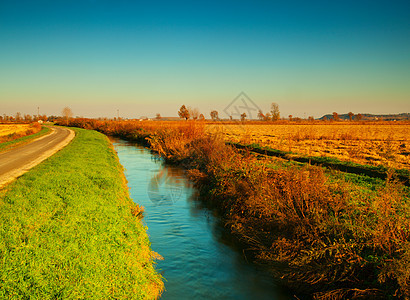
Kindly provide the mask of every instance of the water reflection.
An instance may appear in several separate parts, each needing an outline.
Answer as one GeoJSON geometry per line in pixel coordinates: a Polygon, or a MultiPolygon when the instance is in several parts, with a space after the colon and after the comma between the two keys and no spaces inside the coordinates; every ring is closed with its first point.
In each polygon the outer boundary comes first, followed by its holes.
{"type": "Polygon", "coordinates": [[[184,179],[182,174],[182,170],[174,168],[169,167],[162,165],[159,171],[152,175],[150,181],[148,185],[148,195],[152,202],[156,205],[171,205],[173,204],[184,196],[186,197],[186,191],[191,187],[188,182],[184,179]]]}
{"type": "Polygon", "coordinates": [[[114,145],[125,171],[131,196],[137,203],[145,207],[144,221],[148,227],[148,232],[153,250],[163,256],[164,260],[158,261],[157,268],[166,279],[163,299],[291,299],[291,297],[281,292],[268,275],[263,271],[248,263],[231,239],[212,211],[205,209],[196,196],[196,191],[186,179],[182,170],[177,168],[164,165],[161,160],[152,155],[148,150],[123,141],[114,140],[114,145]]]}

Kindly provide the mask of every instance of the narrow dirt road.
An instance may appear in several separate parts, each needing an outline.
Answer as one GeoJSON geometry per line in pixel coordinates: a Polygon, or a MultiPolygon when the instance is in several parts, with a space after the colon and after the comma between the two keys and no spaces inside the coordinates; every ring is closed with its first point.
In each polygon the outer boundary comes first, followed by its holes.
{"type": "Polygon", "coordinates": [[[0,188],[12,181],[26,172],[30,169],[46,159],[64,147],[74,138],[75,134],[72,130],[60,127],[50,127],[52,131],[51,133],[36,140],[26,145],[20,146],[6,152],[0,153],[0,188]]]}

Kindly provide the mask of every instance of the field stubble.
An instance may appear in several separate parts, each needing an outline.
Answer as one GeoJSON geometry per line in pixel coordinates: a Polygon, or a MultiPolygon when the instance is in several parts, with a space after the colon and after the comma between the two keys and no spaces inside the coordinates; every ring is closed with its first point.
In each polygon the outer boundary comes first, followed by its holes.
{"type": "Polygon", "coordinates": [[[275,167],[254,159],[249,153],[241,153],[224,143],[222,135],[210,134],[204,122],[175,122],[171,124],[159,122],[103,122],[92,120],[72,120],[72,125],[94,129],[128,139],[143,140],[168,161],[185,167],[189,176],[200,188],[205,200],[221,212],[226,226],[241,240],[247,244],[247,252],[253,252],[258,261],[268,266],[274,274],[298,290],[313,295],[315,299],[383,299],[394,297],[406,299],[410,298],[410,229],[409,224],[410,212],[409,189],[389,178],[380,184],[360,185],[345,179],[343,175],[329,177],[322,168],[308,165],[275,167]]]}
{"type": "Polygon", "coordinates": [[[42,127],[39,123],[33,123],[31,124],[0,124],[0,143],[2,143],[9,142],[22,137],[26,136],[31,135],[40,131],[42,127]]]}
{"type": "Polygon", "coordinates": [[[335,157],[342,161],[350,161],[361,164],[378,165],[399,169],[410,169],[410,124],[367,125],[359,124],[315,124],[309,125],[287,124],[235,125],[225,124],[221,125],[213,124],[206,127],[208,132],[221,134],[225,141],[247,144],[257,144],[261,146],[310,156],[329,157],[335,157]]]}
{"type": "Polygon", "coordinates": [[[18,134],[22,132],[24,132],[30,128],[30,125],[28,124],[0,124],[0,137],[13,134],[18,134]]]}

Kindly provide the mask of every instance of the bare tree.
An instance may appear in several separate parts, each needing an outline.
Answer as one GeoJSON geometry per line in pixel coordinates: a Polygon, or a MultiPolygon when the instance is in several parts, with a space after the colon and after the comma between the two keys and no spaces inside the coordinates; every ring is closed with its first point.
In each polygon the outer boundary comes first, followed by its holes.
{"type": "Polygon", "coordinates": [[[157,113],[156,115],[156,119],[159,120],[162,118],[160,114],[161,113],[157,113]]]}
{"type": "Polygon", "coordinates": [[[15,121],[17,122],[21,122],[22,121],[22,117],[20,112],[17,112],[15,116],[15,121]]]}
{"type": "Polygon", "coordinates": [[[215,121],[219,119],[218,112],[219,111],[214,110],[210,112],[210,115],[213,121],[215,121]]]}
{"type": "Polygon", "coordinates": [[[247,116],[246,113],[242,113],[241,116],[241,121],[244,122],[247,116]]]}
{"type": "Polygon", "coordinates": [[[179,111],[178,112],[179,117],[181,118],[185,118],[185,120],[187,120],[191,117],[190,116],[189,112],[185,105],[182,105],[179,111]]]}
{"type": "Polygon", "coordinates": [[[262,111],[263,110],[259,110],[258,113],[257,117],[258,115],[258,117],[261,121],[265,120],[265,116],[262,111]]]}
{"type": "Polygon", "coordinates": [[[288,118],[289,116],[289,121],[292,121],[293,119],[293,115],[289,115],[288,118]]]}
{"type": "Polygon", "coordinates": [[[272,103],[271,106],[271,110],[272,120],[275,121],[279,120],[280,119],[280,115],[279,106],[277,103],[272,103]]]}
{"type": "Polygon", "coordinates": [[[358,121],[362,120],[362,116],[360,113],[356,115],[356,120],[358,121]]]}
{"type": "Polygon", "coordinates": [[[339,120],[339,116],[337,112],[333,112],[332,115],[333,115],[333,119],[334,121],[338,121],[339,120]]]}
{"type": "Polygon", "coordinates": [[[65,107],[62,112],[63,117],[66,119],[66,123],[68,126],[68,120],[73,116],[73,112],[72,111],[69,107],[65,107]]]}
{"type": "Polygon", "coordinates": [[[352,119],[354,115],[352,112],[349,112],[348,114],[350,122],[351,120],[352,122],[352,119]]]}
{"type": "Polygon", "coordinates": [[[205,118],[203,114],[201,113],[199,116],[199,120],[205,120],[205,118]]]}
{"type": "Polygon", "coordinates": [[[28,114],[25,114],[24,117],[25,122],[32,122],[32,116],[28,114]]]}
{"type": "Polygon", "coordinates": [[[199,108],[194,108],[188,107],[188,111],[191,118],[195,120],[198,119],[200,113],[198,109],[199,108]]]}

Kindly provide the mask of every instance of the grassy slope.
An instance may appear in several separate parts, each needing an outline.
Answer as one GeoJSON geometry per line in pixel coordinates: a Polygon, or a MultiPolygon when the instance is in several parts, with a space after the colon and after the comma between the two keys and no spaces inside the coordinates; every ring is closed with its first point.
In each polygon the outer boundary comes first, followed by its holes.
{"type": "Polygon", "coordinates": [[[36,138],[38,138],[48,133],[49,133],[50,129],[46,127],[43,127],[39,132],[13,140],[8,142],[2,143],[0,143],[0,152],[3,152],[20,145],[25,144],[36,138]]]}
{"type": "Polygon", "coordinates": [[[14,182],[5,190],[0,191],[0,298],[28,298],[32,299],[73,298],[99,299],[112,298],[155,298],[160,292],[163,285],[160,277],[153,268],[149,242],[145,229],[138,218],[134,216],[138,209],[129,197],[122,172],[122,168],[106,137],[99,133],[75,128],[76,138],[67,147],[14,182]]]}

